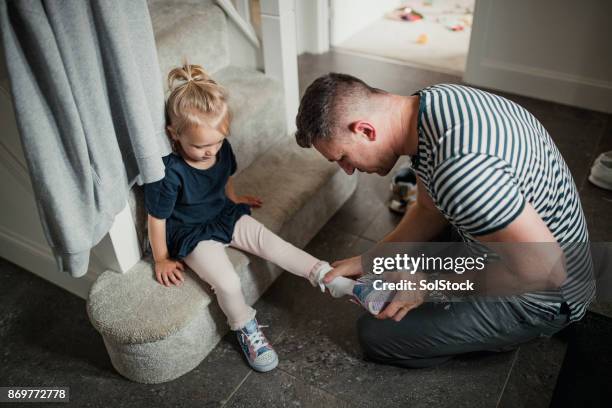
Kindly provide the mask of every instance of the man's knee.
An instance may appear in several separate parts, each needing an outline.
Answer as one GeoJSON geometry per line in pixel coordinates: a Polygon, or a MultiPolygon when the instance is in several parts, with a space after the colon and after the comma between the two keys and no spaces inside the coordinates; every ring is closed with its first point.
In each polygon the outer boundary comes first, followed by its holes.
{"type": "Polygon", "coordinates": [[[357,331],[359,343],[366,358],[370,360],[383,363],[394,360],[400,357],[396,351],[391,349],[390,345],[394,343],[393,336],[384,326],[388,325],[388,322],[377,319],[371,315],[366,313],[359,318],[357,322],[357,331]]]}
{"type": "Polygon", "coordinates": [[[366,359],[378,363],[410,368],[421,368],[434,366],[450,360],[453,356],[442,356],[430,355],[427,351],[417,348],[411,338],[415,333],[403,332],[396,321],[380,320],[368,314],[364,314],[357,320],[357,329],[358,339],[366,359]]]}
{"type": "Polygon", "coordinates": [[[374,327],[377,320],[368,314],[364,314],[358,319],[357,324],[357,331],[358,339],[362,349],[366,355],[375,354],[376,345],[381,343],[382,341],[377,332],[375,327],[374,327]]]}

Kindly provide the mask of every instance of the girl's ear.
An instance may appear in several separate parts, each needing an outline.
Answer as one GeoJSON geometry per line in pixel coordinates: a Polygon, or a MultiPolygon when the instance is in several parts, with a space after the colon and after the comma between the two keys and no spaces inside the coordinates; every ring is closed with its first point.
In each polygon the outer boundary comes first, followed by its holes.
{"type": "Polygon", "coordinates": [[[173,140],[177,140],[177,136],[175,131],[171,126],[167,126],[166,129],[168,133],[173,140]]]}

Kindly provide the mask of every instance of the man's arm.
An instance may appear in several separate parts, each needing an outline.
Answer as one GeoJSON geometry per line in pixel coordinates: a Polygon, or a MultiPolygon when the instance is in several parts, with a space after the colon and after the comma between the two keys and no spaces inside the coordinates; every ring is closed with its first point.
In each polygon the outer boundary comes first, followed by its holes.
{"type": "Polygon", "coordinates": [[[476,237],[478,241],[485,243],[505,243],[509,245],[495,245],[495,250],[504,262],[496,262],[482,271],[469,273],[474,277],[450,274],[452,280],[463,281],[468,277],[474,280],[481,288],[473,294],[500,295],[512,295],[541,290],[556,290],[564,283],[567,277],[564,254],[557,241],[539,215],[530,203],[526,203],[524,208],[520,215],[507,226],[493,233],[476,237]]]}
{"type": "MultiPolygon", "coordinates": [[[[490,296],[504,296],[520,294],[540,290],[554,290],[559,288],[567,278],[564,254],[551,232],[531,204],[527,203],[521,213],[506,227],[489,234],[476,237],[478,241],[485,243],[507,243],[508,245],[495,245],[496,250],[503,262],[490,263],[483,271],[468,271],[460,275],[455,273],[445,274],[443,279],[453,282],[464,282],[468,280],[474,283],[474,291],[448,292],[447,295],[458,296],[485,295],[490,296]],[[530,242],[534,245],[523,245],[530,242]]],[[[392,318],[397,321],[401,320],[408,312],[423,303],[427,294],[422,291],[418,297],[413,293],[404,293],[400,290],[394,299],[377,317],[381,319],[392,318]]]]}

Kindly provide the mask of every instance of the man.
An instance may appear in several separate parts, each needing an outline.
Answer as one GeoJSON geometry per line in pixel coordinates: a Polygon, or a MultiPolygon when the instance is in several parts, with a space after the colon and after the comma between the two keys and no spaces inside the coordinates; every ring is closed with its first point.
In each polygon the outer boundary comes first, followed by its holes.
{"type": "MultiPolygon", "coordinates": [[[[502,300],[494,303],[476,295],[443,305],[425,301],[429,295],[424,290],[409,298],[398,296],[376,317],[365,315],[358,321],[358,335],[366,356],[373,361],[408,367],[422,367],[441,363],[458,354],[475,351],[504,351],[537,336],[550,336],[571,322],[581,319],[594,295],[594,281],[576,274],[576,265],[590,264],[588,252],[580,251],[567,260],[567,243],[588,243],[588,233],[577,191],[569,170],[545,129],[529,112],[507,99],[470,87],[447,84],[431,86],[408,96],[397,95],[373,88],[357,78],[332,72],[315,80],[304,93],[296,120],[296,142],[303,147],[315,147],[325,158],[336,163],[348,174],[358,171],[387,175],[401,155],[409,155],[418,177],[418,197],[397,226],[381,242],[425,242],[433,239],[450,223],[467,243],[546,243],[560,252],[554,256],[545,251],[522,257],[515,254],[500,254],[512,268],[493,267],[473,276],[479,282],[495,282],[502,300]],[[558,268],[560,257],[566,264],[558,268]]],[[[361,256],[334,263],[335,268],[326,278],[327,283],[337,276],[362,275],[361,256]]]]}

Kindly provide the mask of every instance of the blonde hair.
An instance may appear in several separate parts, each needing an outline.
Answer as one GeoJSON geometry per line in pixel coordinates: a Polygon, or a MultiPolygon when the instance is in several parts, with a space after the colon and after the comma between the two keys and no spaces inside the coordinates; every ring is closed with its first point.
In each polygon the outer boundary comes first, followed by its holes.
{"type": "Polygon", "coordinates": [[[166,102],[166,116],[167,124],[179,135],[184,129],[190,126],[196,126],[205,123],[209,126],[218,130],[227,137],[229,132],[231,116],[227,102],[227,95],[225,89],[210,77],[200,65],[194,65],[184,62],[182,66],[174,68],[168,73],[168,88],[170,93],[166,102]]]}

